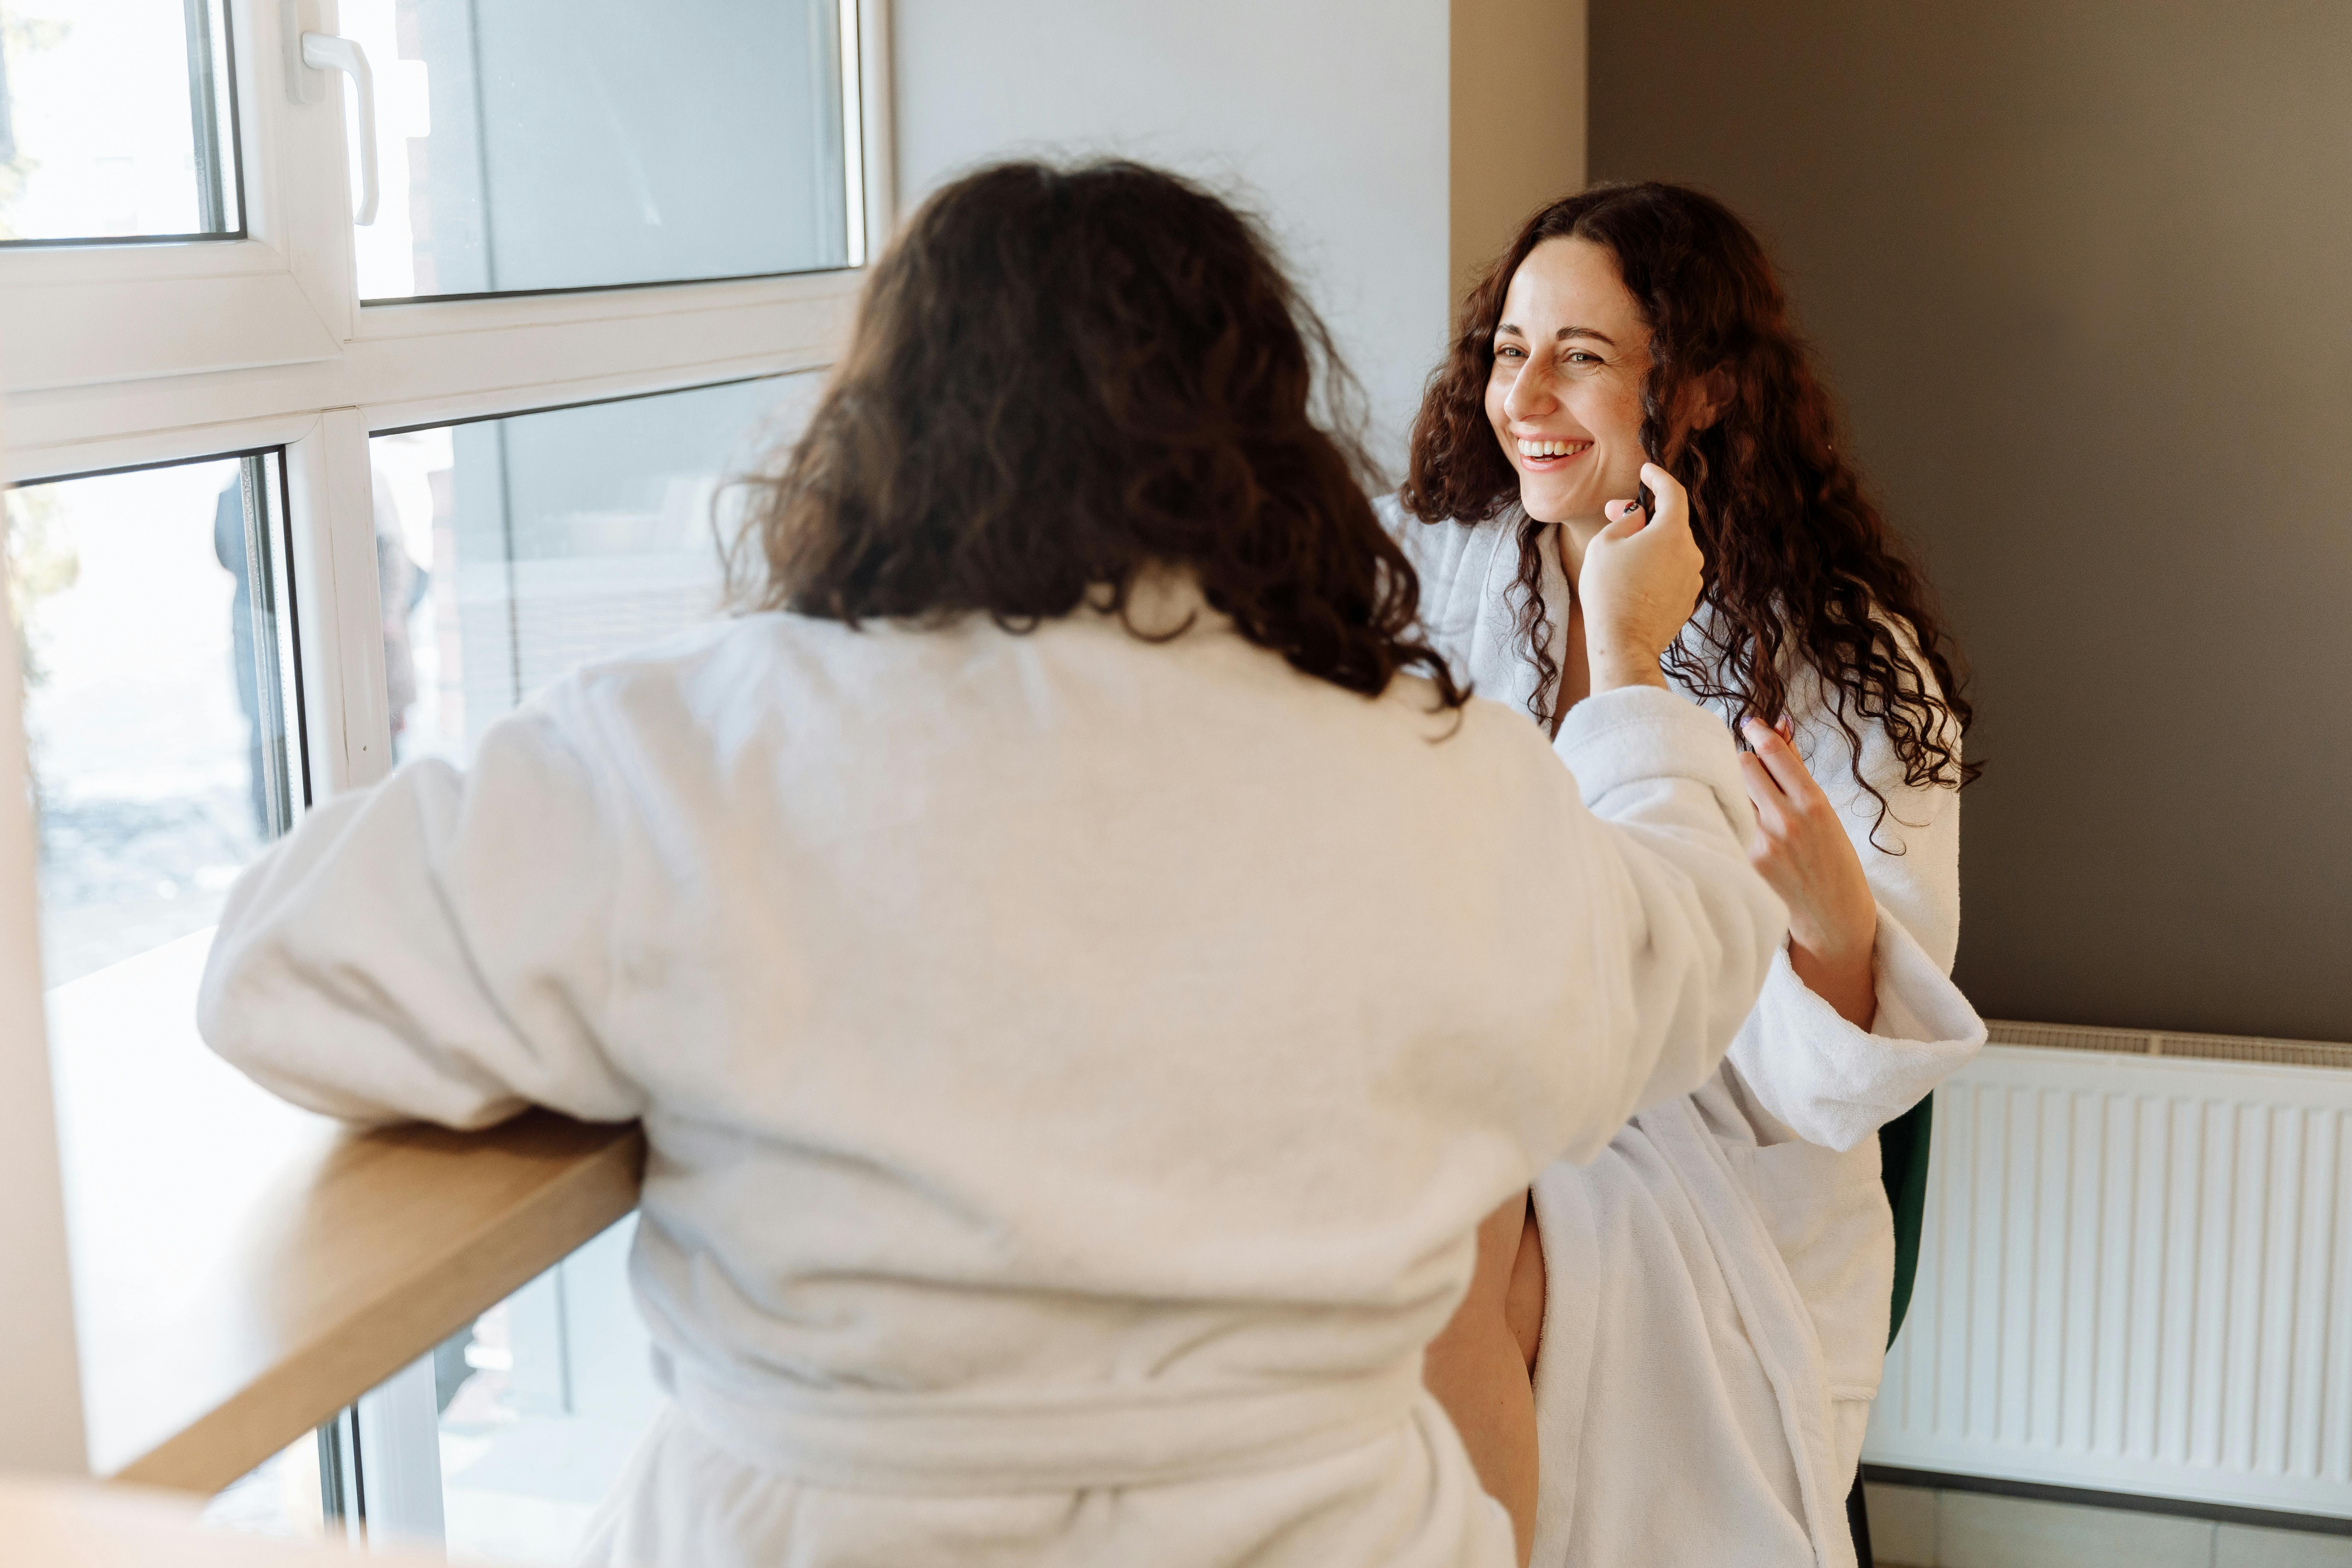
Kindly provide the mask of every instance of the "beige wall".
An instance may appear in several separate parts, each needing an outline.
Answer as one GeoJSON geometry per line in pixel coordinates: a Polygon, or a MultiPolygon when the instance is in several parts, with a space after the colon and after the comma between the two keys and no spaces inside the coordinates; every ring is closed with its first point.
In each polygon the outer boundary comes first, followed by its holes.
{"type": "Polygon", "coordinates": [[[2352,7],[2336,0],[1593,0],[1592,173],[1692,179],[1725,196],[1766,231],[1852,414],[1853,444],[1899,524],[1920,541],[1979,674],[1977,751],[1990,769],[1967,799],[1960,979],[1990,1016],[2352,1040],[2352,7]]]}
{"type": "Polygon", "coordinates": [[[1586,0],[1452,0],[1450,21],[1449,273],[1456,303],[1534,209],[1583,185],[1586,163],[1586,0]]]}

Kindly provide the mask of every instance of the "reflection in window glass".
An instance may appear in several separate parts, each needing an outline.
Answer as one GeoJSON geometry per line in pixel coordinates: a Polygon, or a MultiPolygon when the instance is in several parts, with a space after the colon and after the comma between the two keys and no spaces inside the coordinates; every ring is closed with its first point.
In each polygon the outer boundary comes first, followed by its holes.
{"type": "Polygon", "coordinates": [[[76,240],[231,236],[241,232],[224,0],[0,0],[0,241],[50,243],[76,240]]]}
{"type": "Polygon", "coordinates": [[[291,822],[304,795],[299,746],[293,743],[292,620],[285,574],[277,457],[269,454],[25,486],[6,495],[11,586],[25,638],[26,731],[39,818],[41,929],[47,984],[54,988],[210,928],[236,874],[291,822]]]}
{"type": "Polygon", "coordinates": [[[341,0],[341,30],[366,48],[378,87],[378,142],[383,204],[373,226],[354,229],[361,297],[370,300],[574,289],[810,270],[847,265],[848,205],[839,0],[702,0],[692,5],[650,5],[618,0],[341,0]]]}
{"type": "Polygon", "coordinates": [[[386,667],[396,755],[465,759],[488,724],[571,669],[686,628],[719,612],[724,586],[713,513],[721,485],[814,390],[814,376],[776,378],[379,437],[372,442],[381,582],[387,604],[386,667]]]}

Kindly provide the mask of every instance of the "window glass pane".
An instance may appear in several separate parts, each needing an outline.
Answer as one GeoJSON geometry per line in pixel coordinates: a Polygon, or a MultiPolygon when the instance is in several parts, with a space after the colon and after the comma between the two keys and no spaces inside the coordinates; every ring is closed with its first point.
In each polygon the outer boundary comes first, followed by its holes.
{"type": "Polygon", "coordinates": [[[212,1527],[283,1539],[317,1540],[329,1534],[321,1478],[320,1442],[315,1434],[307,1434],[211,1499],[204,1509],[203,1521],[212,1527]]]}
{"type": "Polygon", "coordinates": [[[241,234],[227,38],[223,0],[0,0],[0,241],[47,243],[97,239],[226,237],[241,234]]]}
{"type": "Polygon", "coordinates": [[[841,0],[709,0],[656,6],[618,0],[342,0],[341,30],[366,48],[377,84],[383,205],[373,225],[354,229],[361,297],[374,300],[577,289],[821,269],[847,265],[848,182],[844,137],[841,0]]]}
{"type": "Polygon", "coordinates": [[[439,1399],[444,1526],[451,1556],[550,1565],[572,1560],[585,1527],[657,1412],[662,1395],[653,1378],[650,1342],[628,1289],[625,1266],[636,1223],[633,1215],[609,1229],[443,1345],[435,1357],[439,1399]]]}
{"type": "Polygon", "coordinates": [[[26,486],[6,495],[12,593],[26,641],[26,721],[39,819],[41,927],[47,983],[53,987],[96,973],[210,928],[236,872],[292,820],[304,794],[299,745],[289,743],[293,626],[285,573],[278,461],[274,453],[26,486]]]}
{"type": "Polygon", "coordinates": [[[818,379],[802,374],[373,437],[379,560],[387,608],[387,670],[397,757],[434,754],[462,761],[488,724],[582,662],[610,657],[718,614],[724,588],[714,512],[723,481],[799,416],[818,379]]]}

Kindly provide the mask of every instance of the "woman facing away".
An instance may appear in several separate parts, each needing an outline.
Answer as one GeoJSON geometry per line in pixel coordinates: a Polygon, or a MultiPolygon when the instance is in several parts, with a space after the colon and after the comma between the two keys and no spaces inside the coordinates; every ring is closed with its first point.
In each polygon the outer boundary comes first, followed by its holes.
{"type": "Polygon", "coordinates": [[[1875,1135],[1978,1050],[1985,1027],[1948,978],[1957,947],[1959,740],[1970,715],[1929,599],[1834,444],[1832,417],[1760,245],[1727,207],[1686,188],[1648,184],[1599,186],[1538,211],[1467,300],[1457,342],[1432,384],[1414,429],[1410,479],[1387,514],[1417,565],[1426,625],[1455,668],[1548,730],[1575,725],[1591,689],[1590,553],[1652,456],[1687,481],[1692,521],[1709,563],[1702,605],[1664,660],[1676,688],[1742,728],[1754,751],[1740,760],[1760,820],[1754,861],[1790,910],[1789,941],[1722,1067],[1693,1092],[1644,1106],[1591,1163],[1556,1163],[1486,1222],[1473,1294],[1431,1352],[1430,1376],[1543,1567],[1851,1564],[1845,1503],[1886,1346],[1895,1247],[1875,1135]]]}
{"type": "Polygon", "coordinates": [[[1140,167],[984,169],[928,200],[874,269],[830,389],[755,507],[759,612],[563,679],[486,732],[467,773],[427,759],[317,809],[231,895],[201,995],[206,1039],[265,1085],[329,1114],[482,1127],[534,1102],[589,1120],[642,1118],[650,1149],[632,1279],[671,1399],[590,1532],[587,1560],[612,1564],[1457,1565],[1511,1563],[1511,1530],[1422,1380],[1422,1354],[1466,1288],[1480,1220],[1557,1156],[1591,1157],[1633,1110],[1705,1081],[1763,984],[1785,913],[1741,848],[1750,812],[1721,722],[1665,688],[1657,662],[1696,598],[1700,561],[1672,485],[1654,522],[1602,531],[1583,559],[1592,692],[1554,736],[1463,691],[1416,632],[1414,574],[1366,500],[1356,448],[1311,413],[1327,342],[1251,224],[1192,185],[1140,167]]]}

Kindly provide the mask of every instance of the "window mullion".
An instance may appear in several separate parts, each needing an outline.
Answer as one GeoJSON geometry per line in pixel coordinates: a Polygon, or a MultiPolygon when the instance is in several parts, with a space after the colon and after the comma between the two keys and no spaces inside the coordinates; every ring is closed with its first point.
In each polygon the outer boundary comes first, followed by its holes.
{"type": "Polygon", "coordinates": [[[292,555],[313,790],[322,798],[378,781],[391,769],[391,746],[370,458],[365,423],[357,408],[325,410],[314,433],[287,448],[292,555]]]}
{"type": "Polygon", "coordinates": [[[362,1503],[370,1542],[440,1548],[445,1541],[443,1479],[439,1449],[439,1415],[434,1360],[428,1353],[358,1400],[355,1425],[362,1468],[362,1503]]]}
{"type": "Polygon", "coordinates": [[[356,279],[353,273],[346,117],[341,76],[300,64],[299,37],[302,31],[334,33],[338,23],[332,0],[242,0],[238,14],[246,19],[254,113],[247,134],[256,142],[254,162],[266,169],[266,194],[256,208],[257,230],[281,244],[302,292],[336,340],[348,342],[355,334],[358,319],[356,279]]]}
{"type": "Polygon", "coordinates": [[[862,248],[850,258],[861,268],[881,253],[898,221],[892,78],[891,0],[845,0],[845,24],[855,24],[857,79],[844,88],[855,90],[861,152],[862,199],[862,248]]]}

